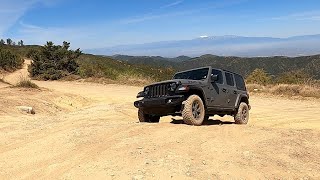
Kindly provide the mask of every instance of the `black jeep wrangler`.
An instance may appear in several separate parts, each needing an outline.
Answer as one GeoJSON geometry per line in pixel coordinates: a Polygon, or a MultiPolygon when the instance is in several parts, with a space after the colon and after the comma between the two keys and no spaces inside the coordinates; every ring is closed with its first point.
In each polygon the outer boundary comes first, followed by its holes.
{"type": "Polygon", "coordinates": [[[249,103],[249,96],[242,76],[238,74],[229,71],[218,69],[214,69],[211,67],[205,67],[181,72],[174,75],[173,79],[171,80],[160,82],[146,86],[142,92],[138,93],[137,98],[143,98],[133,103],[135,107],[139,108],[138,115],[140,122],[159,122],[161,116],[173,115],[174,116],[182,116],[185,124],[200,126],[204,121],[209,119],[209,116],[219,115],[220,116],[229,115],[233,116],[236,124],[248,124],[250,106],[249,103]]]}

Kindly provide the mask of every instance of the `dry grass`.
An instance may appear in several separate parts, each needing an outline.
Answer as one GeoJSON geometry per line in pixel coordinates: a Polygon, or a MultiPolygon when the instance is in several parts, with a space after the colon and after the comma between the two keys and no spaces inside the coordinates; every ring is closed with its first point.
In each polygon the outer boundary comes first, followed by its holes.
{"type": "Polygon", "coordinates": [[[32,82],[31,81],[29,78],[21,76],[18,83],[12,87],[19,88],[24,88],[35,89],[39,89],[39,86],[32,82]]]}
{"type": "Polygon", "coordinates": [[[252,93],[255,92],[263,92],[265,90],[265,86],[257,84],[247,84],[246,86],[248,91],[252,93]]]}
{"type": "Polygon", "coordinates": [[[308,84],[310,85],[303,84],[297,85],[285,84],[269,85],[265,86],[254,84],[249,84],[248,83],[247,88],[250,93],[263,93],[290,97],[294,96],[309,97],[320,98],[320,88],[319,84],[315,83],[313,84],[308,84]]]}
{"type": "Polygon", "coordinates": [[[61,78],[60,80],[63,81],[76,81],[81,79],[81,76],[72,74],[61,78]]]}

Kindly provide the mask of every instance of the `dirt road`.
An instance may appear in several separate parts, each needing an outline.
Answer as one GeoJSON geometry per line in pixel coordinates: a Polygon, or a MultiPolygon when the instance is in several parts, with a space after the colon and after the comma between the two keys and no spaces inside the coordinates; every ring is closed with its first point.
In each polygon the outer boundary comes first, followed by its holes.
{"type": "MultiPolygon", "coordinates": [[[[0,179],[177,179],[272,179],[276,178],[287,179],[299,178],[314,179],[320,179],[320,107],[320,100],[290,100],[285,98],[260,96],[255,95],[251,97],[252,110],[249,124],[245,126],[234,125],[231,117],[211,117],[209,124],[199,127],[195,127],[182,124],[181,118],[171,119],[171,117],[162,118],[160,124],[143,124],[137,123],[137,111],[133,106],[133,102],[137,93],[141,88],[137,87],[114,85],[104,85],[75,82],[36,82],[43,90],[29,90],[10,88],[4,84],[0,84],[0,179]],[[15,108],[20,105],[27,105],[35,107],[37,115],[30,115],[24,114],[15,108]]],[[[19,73],[27,73],[25,68],[6,78],[15,79],[19,73]]]]}

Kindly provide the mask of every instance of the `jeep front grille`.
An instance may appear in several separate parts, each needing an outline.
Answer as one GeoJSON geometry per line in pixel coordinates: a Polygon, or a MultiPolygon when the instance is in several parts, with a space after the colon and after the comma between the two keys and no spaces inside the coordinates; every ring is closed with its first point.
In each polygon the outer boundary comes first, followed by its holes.
{"type": "Polygon", "coordinates": [[[158,85],[153,85],[148,88],[150,88],[149,90],[148,97],[152,98],[157,97],[161,97],[170,95],[169,94],[169,90],[170,84],[156,84],[158,85]]]}

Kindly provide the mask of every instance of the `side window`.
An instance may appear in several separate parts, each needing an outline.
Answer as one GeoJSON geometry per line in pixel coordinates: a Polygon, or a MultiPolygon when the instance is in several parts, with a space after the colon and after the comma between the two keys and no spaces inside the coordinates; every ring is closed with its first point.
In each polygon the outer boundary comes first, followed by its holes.
{"type": "Polygon", "coordinates": [[[233,74],[226,72],[225,71],[226,81],[227,85],[232,86],[234,86],[234,81],[233,74]]]}
{"type": "Polygon", "coordinates": [[[234,75],[236,84],[238,90],[246,91],[245,83],[243,78],[242,77],[242,76],[236,74],[234,75]]]}
{"type": "Polygon", "coordinates": [[[221,84],[223,84],[223,79],[222,72],[220,70],[212,69],[212,75],[218,75],[218,81],[217,79],[216,83],[221,84]]]}

